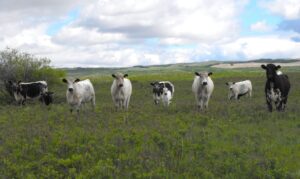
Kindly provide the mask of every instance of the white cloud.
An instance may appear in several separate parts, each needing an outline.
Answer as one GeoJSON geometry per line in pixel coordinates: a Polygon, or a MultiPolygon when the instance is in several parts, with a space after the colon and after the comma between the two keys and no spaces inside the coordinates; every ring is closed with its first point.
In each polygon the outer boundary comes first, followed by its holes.
{"type": "Polygon", "coordinates": [[[83,27],[65,27],[57,34],[53,37],[53,42],[56,43],[64,45],[75,46],[80,46],[87,45],[85,46],[91,45],[104,44],[104,43],[108,44],[117,43],[121,43],[126,41],[130,41],[124,36],[125,35],[120,33],[98,32],[96,29],[92,28],[88,29],[83,27]]]}
{"type": "Polygon", "coordinates": [[[267,1],[263,3],[263,6],[267,8],[272,12],[279,15],[283,16],[284,18],[292,20],[293,19],[299,19],[300,17],[300,1],[298,0],[275,0],[273,1],[267,1]]]}
{"type": "Polygon", "coordinates": [[[259,37],[249,37],[241,38],[231,43],[226,44],[221,46],[222,51],[223,55],[230,59],[247,59],[274,58],[298,58],[300,55],[300,43],[293,41],[286,37],[272,36],[261,36],[259,37]]]}
{"type": "Polygon", "coordinates": [[[92,27],[96,28],[100,31],[106,31],[122,33],[132,38],[142,38],[153,37],[173,39],[180,38],[184,41],[187,39],[195,41],[210,42],[218,41],[228,37],[235,37],[239,29],[237,16],[245,3],[245,1],[224,0],[217,0],[213,1],[207,0],[194,0],[190,1],[180,0],[167,0],[163,1],[155,0],[147,0],[141,1],[125,0],[121,1],[117,0],[100,0],[98,3],[87,6],[82,13],[82,17],[79,21],[78,26],[92,27]]]}
{"type": "Polygon", "coordinates": [[[257,22],[251,25],[250,28],[252,31],[264,32],[268,32],[272,30],[273,28],[269,25],[265,22],[267,21],[261,21],[257,22]]]}

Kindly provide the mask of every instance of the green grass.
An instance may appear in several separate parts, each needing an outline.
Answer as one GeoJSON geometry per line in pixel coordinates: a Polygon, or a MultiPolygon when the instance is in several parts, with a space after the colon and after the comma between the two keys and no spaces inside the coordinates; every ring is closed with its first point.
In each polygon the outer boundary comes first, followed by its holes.
{"type": "Polygon", "coordinates": [[[275,112],[271,113],[267,112],[264,95],[265,74],[261,71],[244,72],[234,71],[216,71],[212,77],[216,86],[207,112],[197,113],[194,97],[191,91],[191,87],[194,76],[192,72],[177,71],[165,71],[163,75],[156,73],[128,73],[133,85],[133,91],[129,112],[118,112],[114,110],[110,94],[110,88],[112,81],[111,75],[91,76],[96,92],[96,109],[93,113],[88,105],[81,112],[79,118],[74,114],[70,114],[68,106],[65,102],[65,84],[49,87],[55,94],[55,104],[48,108],[41,106],[37,101],[22,107],[11,105],[1,106],[0,113],[0,178],[170,178],[300,178],[300,112],[299,108],[300,98],[300,72],[289,72],[292,88],[289,98],[287,111],[283,113],[275,112]],[[156,80],[171,80],[175,86],[175,96],[169,108],[153,105],[150,82],[156,80]],[[225,82],[242,80],[249,79],[253,82],[253,99],[243,98],[239,101],[228,101],[225,82]]]}

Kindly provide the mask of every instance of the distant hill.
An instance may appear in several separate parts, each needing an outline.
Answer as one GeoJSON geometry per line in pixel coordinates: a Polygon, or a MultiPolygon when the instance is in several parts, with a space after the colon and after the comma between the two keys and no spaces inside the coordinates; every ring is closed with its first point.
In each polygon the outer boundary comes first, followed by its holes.
{"type": "Polygon", "coordinates": [[[298,59],[274,59],[276,60],[270,59],[258,59],[260,60],[244,61],[230,61],[222,62],[215,64],[214,64],[210,67],[217,68],[228,69],[247,68],[255,68],[259,67],[263,64],[272,63],[283,66],[284,67],[298,67],[299,69],[300,64],[300,60],[298,59]]]}
{"type": "Polygon", "coordinates": [[[300,59],[256,59],[258,60],[242,61],[207,61],[203,62],[183,63],[171,64],[155,65],[151,65],[147,66],[139,65],[131,67],[126,67],[106,68],[102,67],[96,68],[86,68],[82,67],[74,68],[62,68],[67,71],[68,76],[78,77],[82,76],[101,75],[109,75],[113,73],[118,72],[138,74],[145,73],[145,74],[150,73],[159,73],[161,74],[172,71],[176,72],[181,71],[209,71],[207,70],[218,71],[228,69],[256,68],[260,66],[261,64],[266,63],[274,63],[279,64],[283,66],[296,67],[300,66],[300,59]]]}
{"type": "Polygon", "coordinates": [[[267,59],[258,59],[246,61],[223,61],[218,63],[222,63],[226,64],[235,63],[250,63],[248,62],[252,63],[250,62],[265,63],[289,63],[296,62],[300,61],[300,59],[269,59],[265,58],[267,59]]]}

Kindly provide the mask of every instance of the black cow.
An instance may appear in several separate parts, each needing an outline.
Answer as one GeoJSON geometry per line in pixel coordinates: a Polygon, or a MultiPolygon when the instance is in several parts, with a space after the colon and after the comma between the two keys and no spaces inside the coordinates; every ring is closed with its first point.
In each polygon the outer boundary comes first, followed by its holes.
{"type": "Polygon", "coordinates": [[[266,100],[268,108],[269,111],[272,112],[272,104],[274,101],[277,111],[284,111],[286,106],[287,101],[290,88],[290,83],[287,75],[281,73],[277,73],[277,70],[281,68],[280,64],[277,66],[273,64],[268,64],[266,65],[261,65],[261,68],[265,69],[266,73],[267,79],[265,87],[265,92],[266,100]]]}
{"type": "Polygon", "coordinates": [[[25,104],[26,99],[30,99],[39,98],[41,102],[46,103],[44,104],[49,105],[52,101],[52,92],[48,92],[48,90],[47,83],[44,81],[40,81],[34,82],[24,83],[20,81],[16,83],[11,81],[9,81],[9,83],[12,87],[12,91],[16,101],[19,103],[17,104],[25,104]]]}
{"type": "Polygon", "coordinates": [[[173,96],[174,90],[175,92],[174,86],[171,82],[167,81],[159,81],[161,82],[155,81],[157,82],[153,82],[149,83],[153,86],[153,96],[154,102],[155,104],[159,104],[160,99],[161,101],[161,96],[163,93],[163,88],[165,87],[170,91],[172,96],[173,96]]]}

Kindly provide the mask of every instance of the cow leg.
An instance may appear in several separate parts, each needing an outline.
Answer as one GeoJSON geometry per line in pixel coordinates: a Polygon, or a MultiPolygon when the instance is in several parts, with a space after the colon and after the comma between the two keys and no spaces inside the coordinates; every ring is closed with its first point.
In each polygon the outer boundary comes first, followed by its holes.
{"type": "Polygon", "coordinates": [[[282,104],[281,100],[277,100],[276,102],[275,100],[275,106],[277,111],[280,111],[281,109],[282,104]]]}
{"type": "Polygon", "coordinates": [[[232,98],[231,94],[229,92],[228,94],[228,99],[231,100],[232,98]]]}
{"type": "Polygon", "coordinates": [[[205,97],[205,101],[204,105],[205,109],[208,109],[208,104],[210,97],[209,95],[206,99],[205,97]]]}
{"type": "Polygon", "coordinates": [[[199,111],[201,111],[203,109],[203,105],[204,103],[202,98],[200,98],[199,101],[199,111]]]}
{"type": "Polygon", "coordinates": [[[118,103],[118,109],[121,110],[122,110],[122,100],[119,100],[118,103]]]}
{"type": "Polygon", "coordinates": [[[70,113],[74,112],[73,111],[74,106],[72,104],[70,107],[70,113]]]}
{"type": "Polygon", "coordinates": [[[168,107],[169,106],[169,102],[167,101],[165,101],[165,106],[168,107]]]}
{"type": "Polygon", "coordinates": [[[267,97],[266,101],[269,112],[272,112],[272,104],[271,99],[270,99],[267,97]]]}
{"type": "Polygon", "coordinates": [[[95,95],[94,95],[91,100],[91,103],[93,111],[95,110],[95,95]]]}
{"type": "Polygon", "coordinates": [[[122,101],[122,107],[124,111],[126,108],[126,100],[124,98],[122,101]]]}
{"type": "MultiPolygon", "coordinates": [[[[82,101],[79,101],[76,105],[75,107],[77,112],[78,114],[79,112],[81,104],[82,106],[82,101]]],[[[83,102],[83,104],[84,104],[84,103],[83,102]]]]}
{"type": "Polygon", "coordinates": [[[130,95],[126,100],[125,104],[126,110],[128,110],[130,99],[130,95]]]}
{"type": "Polygon", "coordinates": [[[286,107],[287,101],[287,97],[283,97],[285,98],[282,100],[283,105],[282,106],[282,111],[284,111],[286,107]]]}
{"type": "Polygon", "coordinates": [[[238,100],[240,99],[238,98],[240,98],[238,94],[235,94],[235,99],[238,100]]]}

